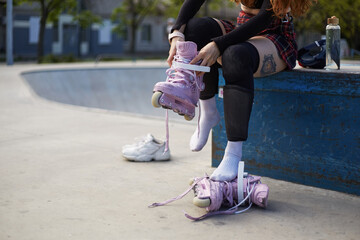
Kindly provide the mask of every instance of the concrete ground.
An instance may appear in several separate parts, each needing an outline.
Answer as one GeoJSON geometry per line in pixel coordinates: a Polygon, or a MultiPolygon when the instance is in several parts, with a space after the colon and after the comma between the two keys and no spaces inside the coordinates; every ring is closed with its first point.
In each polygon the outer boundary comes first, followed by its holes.
{"type": "MultiPolygon", "coordinates": [[[[163,207],[147,208],[149,204],[175,197],[187,188],[189,178],[212,172],[209,143],[201,153],[194,153],[188,150],[188,141],[195,127],[194,123],[170,121],[170,147],[172,155],[171,161],[165,162],[135,163],[124,160],[121,155],[121,146],[134,142],[134,138],[150,132],[159,137],[164,136],[164,118],[134,115],[134,114],[66,105],[42,99],[35,95],[19,74],[23,71],[61,67],[68,68],[92,67],[94,64],[48,65],[0,65],[0,240],[17,239],[51,240],[56,239],[117,239],[237,239],[327,239],[360,239],[360,197],[276,180],[264,177],[262,181],[270,186],[269,207],[265,210],[254,207],[241,215],[217,216],[198,222],[193,222],[184,217],[183,210],[194,216],[199,216],[205,213],[204,209],[197,208],[191,203],[192,193],[180,200],[163,207]]],[[[119,67],[135,63],[100,63],[101,66],[112,66],[119,67]]],[[[138,62],[136,66],[141,66],[160,63],[144,63],[138,62]]]]}

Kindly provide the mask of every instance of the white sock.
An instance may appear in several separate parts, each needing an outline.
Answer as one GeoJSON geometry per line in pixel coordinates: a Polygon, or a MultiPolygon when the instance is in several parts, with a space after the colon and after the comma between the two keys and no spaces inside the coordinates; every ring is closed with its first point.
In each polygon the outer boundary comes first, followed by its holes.
{"type": "Polygon", "coordinates": [[[209,134],[211,129],[215,126],[217,125],[220,120],[220,116],[216,106],[215,96],[211,98],[206,100],[200,100],[200,109],[201,113],[199,123],[195,131],[190,140],[190,149],[193,151],[200,151],[205,145],[208,139],[209,134]],[[200,127],[200,131],[199,133],[199,129],[200,127]]]}
{"type": "Polygon", "coordinates": [[[210,178],[215,181],[230,181],[237,177],[238,171],[238,165],[240,160],[241,162],[242,154],[242,141],[233,142],[228,140],[224,156],[220,164],[216,170],[213,173],[210,178]]]}

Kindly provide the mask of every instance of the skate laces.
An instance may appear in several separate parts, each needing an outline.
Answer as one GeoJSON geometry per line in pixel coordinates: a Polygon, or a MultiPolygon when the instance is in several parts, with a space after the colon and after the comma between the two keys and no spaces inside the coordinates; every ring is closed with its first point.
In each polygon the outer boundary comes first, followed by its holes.
{"type": "MultiPolygon", "coordinates": [[[[179,67],[176,66],[176,63],[173,63],[171,67],[166,70],[166,72],[167,76],[168,76],[166,81],[175,83],[179,83],[192,87],[194,84],[198,90],[202,91],[204,87],[200,77],[197,76],[195,70],[190,70],[185,68],[179,67]]],[[[173,61],[176,62],[180,63],[189,64],[190,63],[192,59],[190,59],[184,58],[178,55],[175,55],[173,61]]]]}
{"type": "Polygon", "coordinates": [[[136,137],[134,140],[135,144],[134,142],[133,146],[142,146],[146,143],[150,141],[153,141],[153,137],[149,135],[144,135],[146,136],[136,137]]]}
{"type": "Polygon", "coordinates": [[[168,151],[169,147],[169,132],[168,119],[169,119],[168,115],[168,111],[166,108],[165,115],[166,113],[165,117],[166,136],[165,148],[163,154],[163,155],[168,151]]]}
{"type": "Polygon", "coordinates": [[[208,176],[207,176],[200,178],[196,179],[190,187],[183,193],[176,197],[170,199],[163,202],[158,203],[154,203],[148,206],[149,207],[151,208],[159,206],[163,206],[169,203],[173,202],[182,198],[188,194],[194,187],[196,185],[201,181],[206,178],[208,178],[208,176]]]}
{"type": "MultiPolygon", "coordinates": [[[[250,189],[250,181],[248,181],[246,191],[247,195],[242,201],[238,203],[234,200],[234,196],[237,196],[237,179],[230,182],[219,182],[208,179],[206,180],[210,181],[211,195],[210,194],[211,204],[205,209],[209,212],[199,217],[195,217],[188,215],[190,214],[185,213],[185,216],[190,219],[196,221],[204,219],[211,216],[218,215],[227,215],[243,213],[252,207],[252,201],[250,197],[254,190],[257,183],[254,183],[250,189]],[[246,208],[238,211],[239,207],[247,201],[249,202],[249,206],[246,208]],[[219,210],[221,206],[234,206],[224,211],[219,210]]],[[[250,176],[245,179],[251,178],[253,176],[250,176]]]]}
{"type": "Polygon", "coordinates": [[[211,195],[211,203],[209,207],[207,209],[209,212],[218,210],[221,206],[221,205],[232,206],[235,204],[234,199],[234,197],[237,193],[235,189],[234,190],[233,182],[228,182],[226,181],[222,182],[218,182],[212,181],[210,186],[211,186],[210,190],[212,194],[211,195]]]}
{"type": "Polygon", "coordinates": [[[140,147],[144,145],[148,142],[153,140],[153,136],[150,134],[147,135],[139,137],[137,137],[134,139],[134,143],[132,144],[124,145],[122,148],[123,150],[127,148],[140,147]]]}

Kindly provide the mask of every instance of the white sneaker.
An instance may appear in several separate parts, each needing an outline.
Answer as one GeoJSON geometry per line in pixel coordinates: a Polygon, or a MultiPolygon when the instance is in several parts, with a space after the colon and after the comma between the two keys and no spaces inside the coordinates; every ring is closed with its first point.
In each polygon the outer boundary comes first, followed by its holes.
{"type": "Polygon", "coordinates": [[[140,161],[142,162],[154,160],[157,161],[162,161],[169,160],[170,158],[170,152],[169,148],[168,151],[164,152],[165,148],[165,142],[162,142],[156,139],[150,134],[149,134],[144,137],[140,139],[140,141],[130,145],[125,145],[122,149],[123,156],[127,159],[131,161],[140,161]]]}
{"type": "Polygon", "coordinates": [[[124,145],[122,148],[122,151],[126,150],[124,149],[133,148],[139,146],[141,144],[142,144],[147,141],[152,141],[153,137],[154,138],[150,133],[145,136],[140,137],[136,137],[134,141],[136,143],[124,145]]]}

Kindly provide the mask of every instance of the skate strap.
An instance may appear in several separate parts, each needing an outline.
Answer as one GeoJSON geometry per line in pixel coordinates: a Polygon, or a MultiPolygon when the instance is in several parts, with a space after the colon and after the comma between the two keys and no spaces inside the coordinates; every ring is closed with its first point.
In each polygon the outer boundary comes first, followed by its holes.
{"type": "Polygon", "coordinates": [[[204,179],[208,177],[209,176],[204,176],[206,177],[203,177],[196,179],[190,187],[183,193],[176,197],[170,199],[163,202],[158,203],[154,203],[148,206],[148,207],[152,208],[153,207],[162,206],[167,204],[173,202],[182,198],[190,192],[194,187],[197,184],[204,179]]]}
{"type": "MultiPolygon", "coordinates": [[[[253,192],[254,192],[255,188],[256,184],[255,182],[250,190],[250,183],[248,182],[246,187],[247,195],[242,201],[237,201],[239,202],[238,204],[234,206],[229,209],[228,210],[228,211],[232,211],[235,210],[234,214],[237,214],[242,213],[246,211],[251,208],[252,204],[251,197],[250,197],[253,192]],[[237,211],[239,206],[243,205],[248,199],[249,201],[249,206],[247,208],[237,211]]],[[[248,178],[247,179],[248,181],[248,178]]]]}
{"type": "Polygon", "coordinates": [[[190,70],[202,72],[210,72],[210,67],[206,66],[201,66],[192,64],[188,64],[175,61],[173,61],[172,64],[173,67],[176,68],[180,68],[190,70]]]}
{"type": "Polygon", "coordinates": [[[208,212],[208,213],[203,215],[199,217],[193,217],[185,212],[184,213],[185,217],[186,217],[191,220],[196,221],[198,221],[206,218],[211,216],[220,215],[231,215],[236,213],[236,208],[235,210],[231,210],[231,211],[228,210],[224,211],[208,212]]]}
{"type": "Polygon", "coordinates": [[[243,184],[244,172],[244,162],[242,161],[240,161],[238,165],[238,182],[237,186],[238,190],[238,202],[242,202],[244,199],[244,188],[243,184]]]}

